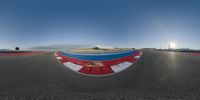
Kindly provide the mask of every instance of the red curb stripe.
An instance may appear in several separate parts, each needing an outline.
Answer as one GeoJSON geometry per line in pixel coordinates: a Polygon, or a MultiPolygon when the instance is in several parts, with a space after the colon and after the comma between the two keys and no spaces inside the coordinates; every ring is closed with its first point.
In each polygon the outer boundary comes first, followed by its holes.
{"type": "Polygon", "coordinates": [[[195,56],[200,56],[200,53],[190,53],[190,55],[195,56]]]}
{"type": "Polygon", "coordinates": [[[99,67],[92,67],[89,73],[89,74],[100,75],[101,73],[101,68],[99,67]]]}
{"type": "Polygon", "coordinates": [[[89,74],[89,73],[91,69],[91,67],[86,67],[84,66],[83,68],[78,71],[84,73],[89,74]]]}
{"type": "Polygon", "coordinates": [[[105,66],[101,68],[102,74],[108,74],[113,73],[113,70],[109,67],[105,66]]]}

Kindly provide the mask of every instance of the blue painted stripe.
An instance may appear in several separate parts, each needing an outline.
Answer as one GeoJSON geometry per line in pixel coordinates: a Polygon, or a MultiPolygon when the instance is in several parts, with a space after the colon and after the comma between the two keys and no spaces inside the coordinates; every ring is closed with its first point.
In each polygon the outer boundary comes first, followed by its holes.
{"type": "MultiPolygon", "coordinates": [[[[78,54],[84,54],[85,56],[85,54],[89,55],[94,54],[107,54],[120,53],[118,52],[91,52],[93,53],[89,52],[78,52],[78,54]]],[[[120,51],[122,52],[133,51],[131,50],[127,50],[125,51],[120,51]]],[[[77,52],[68,52],[73,54],[75,54],[73,53],[77,54],[77,52]]]]}
{"type": "Polygon", "coordinates": [[[87,54],[75,53],[65,52],[61,52],[62,55],[73,58],[84,60],[91,60],[95,61],[104,60],[111,60],[124,57],[128,56],[137,52],[137,50],[131,50],[127,51],[119,52],[115,53],[111,53],[97,54],[87,54]]]}

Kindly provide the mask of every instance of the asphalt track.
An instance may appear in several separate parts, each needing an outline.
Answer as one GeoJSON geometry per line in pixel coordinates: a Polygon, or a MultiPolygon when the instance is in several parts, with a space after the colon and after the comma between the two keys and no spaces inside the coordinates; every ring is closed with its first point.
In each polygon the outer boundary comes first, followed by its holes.
{"type": "Polygon", "coordinates": [[[194,55],[171,52],[166,52],[152,51],[150,52],[143,52],[143,54],[140,61],[139,61],[124,71],[111,76],[101,77],[90,77],[81,75],[74,72],[67,68],[56,59],[53,52],[38,55],[16,56],[0,56],[0,100],[144,100],[177,100],[193,100],[200,99],[200,56],[194,56],[194,55]]]}

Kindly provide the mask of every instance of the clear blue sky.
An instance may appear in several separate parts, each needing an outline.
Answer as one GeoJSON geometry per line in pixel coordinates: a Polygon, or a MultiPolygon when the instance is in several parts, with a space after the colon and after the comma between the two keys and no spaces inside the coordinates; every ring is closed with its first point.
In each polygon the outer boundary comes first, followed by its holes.
{"type": "Polygon", "coordinates": [[[25,48],[35,46],[61,44],[80,44],[93,45],[97,44],[102,45],[107,45],[115,47],[146,47],[167,48],[167,44],[170,42],[175,42],[179,48],[188,47],[195,49],[200,49],[200,0],[11,0],[0,0],[0,48],[11,48],[15,46],[19,46],[25,48]]]}

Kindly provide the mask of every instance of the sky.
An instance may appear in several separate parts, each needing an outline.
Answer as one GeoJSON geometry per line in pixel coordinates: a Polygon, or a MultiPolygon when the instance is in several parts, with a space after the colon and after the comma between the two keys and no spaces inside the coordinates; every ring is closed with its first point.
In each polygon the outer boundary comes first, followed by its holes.
{"type": "Polygon", "coordinates": [[[41,46],[61,44],[105,45],[114,47],[149,48],[167,48],[169,43],[172,42],[176,43],[177,48],[185,48],[200,49],[200,27],[200,0],[0,0],[0,48],[13,48],[17,46],[24,48],[28,48],[37,46],[41,46]]]}

